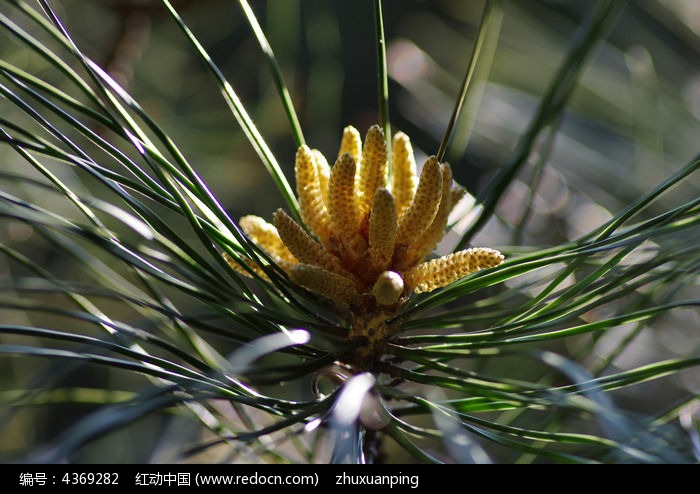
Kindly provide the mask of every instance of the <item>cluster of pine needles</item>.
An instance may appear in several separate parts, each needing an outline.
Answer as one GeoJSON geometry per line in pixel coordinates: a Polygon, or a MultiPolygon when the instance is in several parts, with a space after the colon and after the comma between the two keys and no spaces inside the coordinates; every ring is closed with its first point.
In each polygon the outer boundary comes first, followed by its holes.
{"type": "Polygon", "coordinates": [[[509,13],[499,1],[487,0],[461,87],[441,145],[417,166],[409,136],[390,130],[387,63],[381,0],[373,1],[379,78],[378,117],[363,141],[354,126],[346,127],[334,160],[307,145],[278,62],[250,4],[239,0],[241,14],[263,54],[290,126],[297,158],[273,152],[237,91],[169,0],[161,1],[169,23],[178,27],[193,59],[207,68],[230,113],[285,205],[275,212],[248,211],[237,221],[209,186],[201,165],[192,162],[160,123],[75,40],[80,25],[65,26],[52,1],[3,0],[0,4],[0,203],[1,228],[0,362],[3,372],[1,424],[5,456],[15,461],[90,461],[96,450],[115,451],[114,444],[144,438],[149,447],[130,447],[120,461],[371,462],[693,462],[700,458],[697,392],[681,382],[700,365],[697,337],[672,355],[652,353],[631,362],[620,358],[644,345],[641,336],[665,331],[697,309],[700,207],[696,173],[700,160],[693,159],[644,191],[634,191],[608,218],[562,242],[538,245],[522,241],[549,155],[575,87],[625,8],[625,1],[601,0],[590,4],[511,153],[489,171],[485,186],[453,180],[463,163],[448,144],[464,108],[479,95],[470,81],[493,57],[501,18],[509,13]],[[521,224],[512,226],[499,209],[524,187],[532,193],[522,204],[521,224]],[[674,383],[665,399],[645,401],[651,388],[674,383]],[[163,434],[144,433],[149,420],[158,420],[163,434]],[[296,163],[294,178],[286,176],[280,163],[296,163]],[[512,229],[514,242],[492,233],[512,229]]]}

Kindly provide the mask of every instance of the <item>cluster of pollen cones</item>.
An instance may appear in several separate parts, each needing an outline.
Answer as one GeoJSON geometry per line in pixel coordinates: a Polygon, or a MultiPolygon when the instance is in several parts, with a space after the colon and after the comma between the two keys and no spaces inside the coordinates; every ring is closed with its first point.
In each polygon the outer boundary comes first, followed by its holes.
{"type": "MultiPolygon", "coordinates": [[[[451,168],[433,156],[427,159],[418,177],[412,148],[408,136],[400,132],[394,135],[390,159],[383,130],[375,125],[368,130],[363,147],[359,132],[352,126],[345,127],[337,159],[332,168],[321,153],[304,145],[298,149],[295,163],[296,183],[301,216],[306,229],[281,209],[274,212],[272,225],[256,215],[240,218],[240,226],[250,239],[270,256],[290,277],[292,281],[330,300],[343,309],[359,310],[388,309],[404,301],[413,293],[428,292],[445,286],[481,269],[495,267],[503,262],[503,255],[496,250],[485,248],[466,249],[429,261],[425,260],[445,234],[449,213],[464,194],[464,188],[453,183],[451,168]]],[[[228,262],[239,271],[246,272],[233,258],[227,256],[228,262]]],[[[259,267],[251,262],[249,266],[264,276],[259,267]]]]}

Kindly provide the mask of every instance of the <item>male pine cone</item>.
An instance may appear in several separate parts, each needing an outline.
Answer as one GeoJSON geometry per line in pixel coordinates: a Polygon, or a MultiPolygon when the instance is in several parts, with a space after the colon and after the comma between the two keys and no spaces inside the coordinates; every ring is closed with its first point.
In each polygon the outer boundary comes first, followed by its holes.
{"type": "MultiPolygon", "coordinates": [[[[295,165],[296,185],[303,227],[281,209],[273,214],[274,226],[254,215],[241,218],[240,225],[246,235],[289,275],[292,281],[332,301],[341,308],[365,310],[372,304],[377,308],[388,308],[398,305],[413,293],[427,292],[443,287],[479,270],[498,266],[505,259],[499,251],[486,248],[471,248],[428,261],[424,261],[444,236],[449,214],[464,194],[464,188],[453,183],[450,167],[433,156],[427,159],[418,178],[410,138],[399,131],[393,138],[391,161],[392,176],[388,178],[389,156],[384,135],[380,127],[376,125],[369,128],[363,145],[358,131],[352,126],[345,128],[337,158],[332,168],[320,152],[305,145],[298,148],[295,165]]],[[[250,260],[238,260],[226,254],[228,263],[239,272],[250,274],[241,264],[264,277],[262,269],[250,260]]]]}

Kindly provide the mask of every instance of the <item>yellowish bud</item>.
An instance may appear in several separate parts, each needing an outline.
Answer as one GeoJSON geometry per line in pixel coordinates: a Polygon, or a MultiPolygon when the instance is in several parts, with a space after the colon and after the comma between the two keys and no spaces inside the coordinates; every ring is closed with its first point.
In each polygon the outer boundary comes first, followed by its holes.
{"type": "Polygon", "coordinates": [[[300,212],[303,220],[313,234],[322,242],[326,242],[330,234],[330,219],[324,202],[322,196],[316,160],[311,150],[305,144],[298,149],[296,156],[295,169],[297,188],[297,192],[299,199],[300,212]]]}
{"type": "Polygon", "coordinates": [[[324,155],[317,149],[312,149],[312,153],[315,160],[318,177],[320,193],[321,193],[321,198],[327,209],[328,185],[330,174],[330,167],[324,155]]]}
{"type": "Polygon", "coordinates": [[[369,250],[370,258],[373,268],[378,269],[385,269],[391,261],[394,251],[397,229],[397,214],[393,196],[386,188],[378,188],[375,194],[370,214],[369,223],[369,250]]]}
{"type": "Polygon", "coordinates": [[[344,129],[338,156],[339,159],[343,154],[347,153],[352,157],[356,164],[360,164],[362,153],[362,146],[360,132],[352,126],[348,126],[344,129]]]}
{"type": "Polygon", "coordinates": [[[383,131],[377,124],[369,128],[365,140],[362,153],[362,161],[359,169],[358,192],[359,197],[358,208],[361,214],[365,213],[370,209],[372,200],[377,189],[385,186],[387,169],[388,168],[386,143],[383,131]]]}
{"type": "Polygon", "coordinates": [[[430,254],[444,236],[447,224],[448,217],[452,207],[452,198],[451,194],[452,178],[452,171],[447,163],[441,165],[442,175],[442,192],[439,207],[429,228],[418,238],[411,243],[406,255],[411,263],[418,262],[430,254]]]}
{"type": "Polygon", "coordinates": [[[312,264],[337,273],[346,274],[346,271],[342,267],[339,259],[328,252],[317,242],[311,237],[286,213],[282,209],[278,209],[273,215],[274,223],[282,240],[287,246],[291,252],[301,263],[312,264]]]}
{"type": "Polygon", "coordinates": [[[409,207],[399,221],[397,237],[397,243],[409,244],[424,233],[434,220],[440,204],[442,192],[442,173],[440,164],[435,156],[431,156],[424,165],[420,177],[419,183],[414,197],[409,207]]]}
{"type": "Polygon", "coordinates": [[[392,305],[397,302],[404,290],[404,280],[398,273],[391,271],[384,271],[377,279],[373,287],[372,292],[378,304],[383,305],[392,305]]]}
{"type": "Polygon", "coordinates": [[[392,153],[392,166],[393,172],[392,189],[392,193],[395,199],[398,216],[400,217],[410,205],[415,193],[418,180],[417,176],[415,159],[409,137],[401,132],[397,132],[393,138],[392,153]]]}
{"type": "MultiPolygon", "coordinates": [[[[222,255],[229,266],[237,273],[252,279],[251,273],[243,267],[243,263],[259,276],[265,280],[269,280],[269,278],[260,265],[259,265],[251,259],[245,258],[238,260],[226,252],[225,251],[222,255]]],[[[292,264],[281,260],[280,267],[286,271],[290,268],[292,264]]]]}
{"type": "MultiPolygon", "coordinates": [[[[235,259],[228,253],[224,252],[222,255],[224,259],[231,268],[237,273],[252,279],[251,273],[242,266],[243,260],[239,261],[235,259]]],[[[246,262],[249,267],[261,275],[263,274],[261,269],[257,265],[246,262]]],[[[251,261],[248,258],[247,261],[251,261]]]]}
{"type": "Polygon", "coordinates": [[[297,262],[297,260],[282,241],[277,230],[274,226],[258,216],[250,215],[240,218],[239,224],[243,231],[255,244],[266,252],[277,261],[279,260],[293,263],[297,262]]]}
{"type": "Polygon", "coordinates": [[[406,272],[404,278],[406,282],[416,293],[429,292],[448,285],[466,276],[482,269],[498,266],[503,262],[504,256],[498,251],[487,248],[472,248],[456,252],[421,264],[406,272]]]}
{"type": "Polygon", "coordinates": [[[331,171],[328,189],[328,206],[332,231],[343,244],[352,258],[359,256],[364,247],[363,242],[358,232],[360,219],[358,214],[355,191],[355,184],[356,164],[350,153],[345,153],[338,158],[331,171]]]}
{"type": "Polygon", "coordinates": [[[292,281],[304,287],[329,299],[344,307],[348,306],[351,300],[360,296],[351,280],[336,273],[331,272],[317,266],[302,263],[294,266],[290,271],[290,277],[292,281]]]}

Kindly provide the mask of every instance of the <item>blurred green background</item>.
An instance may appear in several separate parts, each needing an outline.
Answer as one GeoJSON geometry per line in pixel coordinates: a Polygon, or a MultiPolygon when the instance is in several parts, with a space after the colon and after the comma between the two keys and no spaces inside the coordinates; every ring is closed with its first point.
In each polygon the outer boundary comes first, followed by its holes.
{"type": "MultiPolygon", "coordinates": [[[[700,3],[694,0],[638,0],[630,3],[609,37],[588,66],[554,135],[538,143],[538,150],[497,210],[499,221],[491,222],[477,239],[488,246],[548,246],[576,237],[603,223],[632,200],[647,192],[700,151],[700,3]],[[538,163],[540,153],[547,159],[545,168],[538,163]]],[[[111,73],[168,132],[234,218],[254,213],[267,218],[284,202],[218,94],[218,88],[158,1],[139,0],[51,1],[81,49],[111,73]]],[[[486,47],[447,156],[458,181],[475,196],[512,151],[558,67],[592,1],[503,0],[493,34],[486,47]]],[[[283,70],[308,144],[334,157],[344,125],[355,125],[362,134],[377,120],[377,79],[372,2],[348,0],[271,0],[251,2],[283,70]]],[[[437,151],[467,65],[483,5],[479,0],[383,0],[390,75],[390,116],[393,129],[409,133],[420,158],[437,151]]],[[[237,4],[228,0],[197,0],[172,2],[233,85],[289,177],[293,176],[294,141],[266,64],[237,4]]],[[[185,423],[156,415],[91,444],[78,460],[101,462],[166,460],[187,432],[185,423]]],[[[6,410],[0,414],[0,459],[13,459],[42,446],[96,407],[89,405],[49,405],[26,412],[6,410]]],[[[0,361],[0,389],[9,400],[13,390],[40,382],[53,372],[57,384],[107,390],[141,389],[142,377],[91,367],[56,366],[36,359],[4,359],[0,361]]],[[[650,325],[614,363],[623,367],[700,350],[700,315],[684,309],[665,318],[663,328],[650,325]]],[[[624,406],[644,412],[688,393],[700,394],[700,374],[692,370],[679,373],[670,380],[637,386],[623,392],[624,406]]],[[[4,220],[0,224],[0,240],[43,262],[53,271],[70,273],[73,265],[23,223],[4,220]]],[[[0,31],[0,57],[61,87],[61,77],[6,34],[0,31]]],[[[41,315],[3,309],[0,320],[15,324],[42,324],[41,315]]],[[[1,169],[26,173],[26,163],[6,147],[0,149],[1,169]]],[[[698,194],[697,175],[667,197],[670,204],[698,194]]],[[[617,331],[596,340],[601,350],[586,357],[591,361],[621,338],[617,331]]],[[[0,274],[21,275],[21,269],[0,257],[0,274]]],[[[21,25],[24,19],[3,0],[0,10],[21,25]]],[[[35,199],[49,209],[66,207],[48,197],[35,199]]],[[[15,110],[0,100],[0,110],[8,120],[15,110]]],[[[698,283],[687,290],[697,298],[698,283]]],[[[124,321],[137,315],[119,314],[124,321]]],[[[109,192],[92,192],[109,199],[109,192]]]]}

